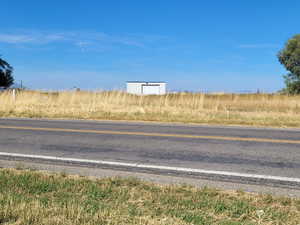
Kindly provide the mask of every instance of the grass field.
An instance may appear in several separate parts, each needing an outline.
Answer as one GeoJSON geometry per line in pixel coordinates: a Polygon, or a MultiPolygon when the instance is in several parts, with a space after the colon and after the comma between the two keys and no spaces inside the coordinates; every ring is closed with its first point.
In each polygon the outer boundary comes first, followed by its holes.
{"type": "Polygon", "coordinates": [[[0,92],[0,117],[22,117],[39,118],[43,117],[50,118],[95,119],[124,120],[156,121],[167,122],[201,123],[210,124],[241,125],[285,127],[300,127],[300,96],[290,96],[275,94],[199,94],[186,93],[170,94],[162,96],[140,96],[130,95],[123,92],[114,91],[108,92],[94,92],[74,91],[52,92],[25,91],[17,93],[15,100],[10,92],[0,92]]]}
{"type": "Polygon", "coordinates": [[[222,225],[255,225],[260,224],[273,225],[300,225],[300,200],[283,197],[273,197],[269,195],[250,194],[239,191],[223,191],[206,188],[199,189],[189,186],[164,186],[140,181],[133,178],[124,179],[118,178],[110,178],[95,180],[75,176],[69,177],[64,174],[48,174],[32,171],[0,169],[0,224],[37,225],[99,225],[103,224],[120,225],[126,224],[155,225],[182,225],[186,224],[203,225],[217,224],[222,225]]]}

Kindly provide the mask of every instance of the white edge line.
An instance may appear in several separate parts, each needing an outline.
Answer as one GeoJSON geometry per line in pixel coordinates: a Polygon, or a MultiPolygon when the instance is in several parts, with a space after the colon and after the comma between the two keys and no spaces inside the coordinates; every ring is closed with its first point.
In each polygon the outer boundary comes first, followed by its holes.
{"type": "Polygon", "coordinates": [[[50,160],[70,162],[87,163],[107,165],[116,166],[120,166],[136,168],[153,169],[165,170],[172,171],[192,173],[208,174],[226,176],[239,177],[270,180],[288,182],[295,182],[300,184],[300,178],[285,177],[277,176],[264,175],[254,174],[250,174],[234,172],[221,171],[211,170],[198,169],[179,167],[162,166],[146,164],[130,163],[116,162],[110,161],[96,160],[82,159],[74,158],[60,157],[40,155],[23,154],[15,153],[0,152],[0,156],[12,157],[37,159],[50,160]]]}

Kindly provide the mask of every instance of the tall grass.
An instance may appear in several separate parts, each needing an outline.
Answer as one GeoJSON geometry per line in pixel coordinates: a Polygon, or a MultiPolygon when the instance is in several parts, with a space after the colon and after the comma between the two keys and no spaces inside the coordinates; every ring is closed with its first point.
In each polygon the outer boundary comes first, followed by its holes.
{"type": "Polygon", "coordinates": [[[300,127],[300,96],[291,96],[272,94],[215,94],[187,93],[169,94],[161,96],[140,96],[132,95],[117,91],[103,92],[66,91],[58,92],[23,91],[18,93],[15,100],[10,92],[4,92],[0,93],[0,116],[5,117],[35,117],[87,119],[137,120],[146,121],[181,122],[216,124],[247,125],[265,126],[290,127],[300,127]]]}

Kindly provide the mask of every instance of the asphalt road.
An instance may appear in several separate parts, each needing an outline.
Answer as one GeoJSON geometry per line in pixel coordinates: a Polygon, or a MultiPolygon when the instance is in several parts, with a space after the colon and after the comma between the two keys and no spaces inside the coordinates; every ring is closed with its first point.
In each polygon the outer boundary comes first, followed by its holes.
{"type": "Polygon", "coordinates": [[[107,122],[58,120],[34,120],[0,119],[0,152],[24,154],[93,160],[100,160],[116,162],[137,164],[218,171],[247,174],[256,174],[270,176],[277,176],[300,179],[300,130],[294,129],[279,129],[232,127],[223,127],[188,125],[177,125],[142,123],[117,122],[105,121],[107,122]]]}

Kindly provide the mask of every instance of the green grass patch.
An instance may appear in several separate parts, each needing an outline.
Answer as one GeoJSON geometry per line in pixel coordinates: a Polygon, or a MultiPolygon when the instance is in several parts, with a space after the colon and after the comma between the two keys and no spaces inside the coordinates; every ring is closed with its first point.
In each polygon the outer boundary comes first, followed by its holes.
{"type": "Polygon", "coordinates": [[[165,224],[175,225],[180,224],[208,225],[210,224],[231,225],[282,224],[300,224],[300,200],[284,197],[276,197],[269,195],[262,195],[245,193],[241,191],[224,191],[208,188],[196,188],[188,185],[174,186],[176,185],[166,186],[144,182],[133,178],[124,179],[118,178],[111,178],[92,180],[87,178],[60,174],[49,174],[33,171],[0,169],[0,224],[45,225],[77,225],[87,224],[91,225],[108,224],[165,224]]]}

